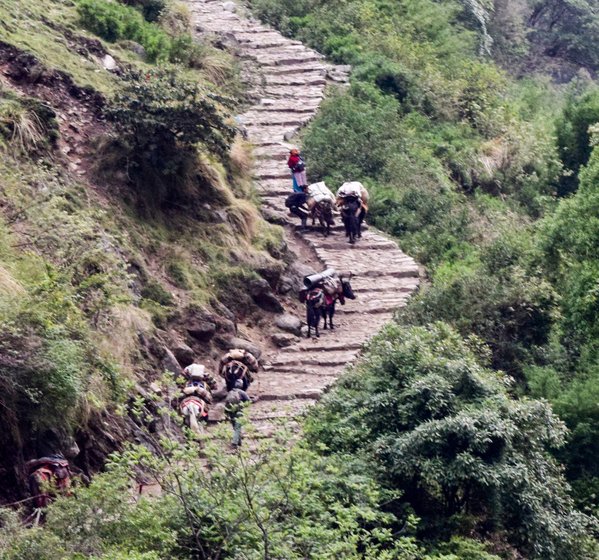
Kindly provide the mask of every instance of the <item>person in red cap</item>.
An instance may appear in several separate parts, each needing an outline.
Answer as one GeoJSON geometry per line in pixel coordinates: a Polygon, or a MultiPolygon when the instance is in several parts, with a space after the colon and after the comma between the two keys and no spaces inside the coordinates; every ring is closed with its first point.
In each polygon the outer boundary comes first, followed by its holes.
{"type": "Polygon", "coordinates": [[[288,161],[288,166],[292,172],[293,180],[293,188],[294,192],[304,192],[308,186],[305,168],[305,163],[300,154],[298,149],[295,148],[290,151],[290,155],[288,161]]]}

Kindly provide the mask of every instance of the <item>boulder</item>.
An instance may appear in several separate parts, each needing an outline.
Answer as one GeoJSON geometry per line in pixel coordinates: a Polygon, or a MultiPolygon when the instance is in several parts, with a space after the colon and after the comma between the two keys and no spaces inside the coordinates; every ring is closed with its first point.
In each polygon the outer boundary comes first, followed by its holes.
{"type": "Polygon", "coordinates": [[[220,315],[224,317],[231,322],[235,322],[235,316],[233,312],[228,309],[228,308],[215,298],[211,298],[210,302],[215,311],[220,315]]]}
{"type": "Polygon", "coordinates": [[[275,318],[275,325],[282,330],[289,332],[297,336],[301,335],[301,329],[302,323],[300,319],[295,316],[288,313],[282,315],[275,318]]]}
{"type": "Polygon", "coordinates": [[[117,68],[117,64],[115,60],[111,55],[107,54],[102,58],[102,64],[105,69],[109,71],[115,70],[117,68]]]}
{"type": "Polygon", "coordinates": [[[288,267],[287,274],[300,279],[303,286],[303,278],[316,273],[319,272],[312,267],[296,260],[288,267]]]}
{"type": "Polygon", "coordinates": [[[280,279],[277,289],[278,293],[283,295],[287,294],[293,290],[297,284],[295,280],[289,276],[282,275],[280,279]]]}
{"type": "Polygon", "coordinates": [[[227,1],[222,3],[222,6],[223,10],[234,13],[237,9],[237,5],[235,2],[231,1],[227,1]]]}
{"type": "Polygon", "coordinates": [[[172,351],[180,365],[183,367],[185,367],[193,363],[195,354],[192,348],[191,348],[186,344],[182,342],[178,342],[177,345],[172,347],[172,351]]]}
{"type": "Polygon", "coordinates": [[[210,340],[214,335],[216,333],[217,327],[216,323],[214,321],[204,320],[198,320],[194,320],[194,321],[187,326],[187,330],[190,336],[197,340],[201,342],[206,342],[210,340]]]}
{"type": "Polygon", "coordinates": [[[268,263],[258,267],[256,270],[260,276],[266,280],[272,288],[276,287],[278,283],[282,273],[282,266],[278,263],[268,263]]]}
{"type": "Polygon", "coordinates": [[[245,350],[251,353],[257,359],[259,359],[262,353],[262,351],[259,346],[250,341],[237,337],[232,337],[226,340],[226,348],[228,349],[237,348],[245,350]]]}
{"type": "Polygon", "coordinates": [[[254,302],[262,309],[275,313],[283,313],[283,308],[273,292],[268,282],[264,279],[260,278],[261,279],[255,279],[249,282],[248,287],[249,292],[254,302]]]}
{"type": "Polygon", "coordinates": [[[299,338],[293,334],[289,333],[276,333],[271,336],[272,341],[276,346],[281,347],[287,347],[299,342],[299,338]]]}
{"type": "Polygon", "coordinates": [[[182,369],[175,356],[171,350],[165,347],[165,353],[161,363],[163,370],[167,371],[171,373],[175,376],[182,374],[182,369]]]}
{"type": "Polygon", "coordinates": [[[287,220],[284,214],[281,213],[266,207],[262,207],[261,212],[265,220],[270,223],[283,226],[287,224],[287,220]]]}
{"type": "Polygon", "coordinates": [[[146,49],[140,44],[134,41],[128,40],[124,40],[119,43],[122,47],[127,49],[133,52],[139,56],[142,60],[146,60],[147,56],[146,49]]]}

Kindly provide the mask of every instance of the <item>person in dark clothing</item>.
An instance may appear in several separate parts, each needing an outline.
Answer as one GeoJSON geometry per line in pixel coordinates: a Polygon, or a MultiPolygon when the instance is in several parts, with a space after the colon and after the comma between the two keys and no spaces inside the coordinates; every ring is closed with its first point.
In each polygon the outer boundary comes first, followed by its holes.
{"type": "Polygon", "coordinates": [[[238,380],[235,384],[234,388],[228,392],[225,402],[225,414],[231,423],[233,430],[232,446],[239,447],[242,442],[242,425],[241,420],[245,408],[251,400],[247,393],[243,389],[243,384],[241,380],[238,380]]]}
{"type": "Polygon", "coordinates": [[[308,195],[304,192],[299,193],[294,193],[287,197],[284,205],[289,209],[290,213],[299,217],[301,221],[302,229],[303,231],[307,225],[307,220],[311,212],[307,205],[308,195]]]}

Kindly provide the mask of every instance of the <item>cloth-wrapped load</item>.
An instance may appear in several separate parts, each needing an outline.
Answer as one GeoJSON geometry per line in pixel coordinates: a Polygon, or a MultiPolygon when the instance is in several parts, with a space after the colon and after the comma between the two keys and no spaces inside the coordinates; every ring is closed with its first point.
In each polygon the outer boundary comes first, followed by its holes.
{"type": "Polygon", "coordinates": [[[369,193],[362,183],[355,181],[345,183],[337,190],[337,203],[338,205],[342,202],[343,198],[352,196],[361,199],[364,209],[367,210],[368,208],[369,193]]]}
{"type": "Polygon", "coordinates": [[[333,202],[335,198],[332,192],[328,188],[324,182],[319,182],[308,186],[307,191],[309,196],[314,199],[315,202],[318,203],[324,200],[328,199],[333,202]]]}

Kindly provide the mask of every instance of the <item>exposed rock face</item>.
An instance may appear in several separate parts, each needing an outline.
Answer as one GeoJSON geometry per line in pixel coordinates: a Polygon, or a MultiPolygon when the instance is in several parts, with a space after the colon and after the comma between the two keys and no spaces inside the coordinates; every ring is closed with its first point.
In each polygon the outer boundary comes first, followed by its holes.
{"type": "Polygon", "coordinates": [[[103,58],[102,60],[102,64],[105,69],[111,71],[115,70],[117,68],[117,64],[114,58],[110,55],[106,54],[103,58]]]}
{"type": "Polygon", "coordinates": [[[176,376],[181,374],[182,369],[173,352],[169,349],[165,347],[165,354],[162,360],[162,366],[164,370],[169,372],[176,376]]]}
{"type": "Polygon", "coordinates": [[[252,342],[238,337],[232,337],[226,341],[226,349],[238,348],[249,352],[258,359],[262,356],[262,352],[261,348],[252,342]]]}
{"type": "Polygon", "coordinates": [[[193,363],[195,354],[192,348],[191,348],[186,344],[182,342],[178,342],[177,344],[172,347],[172,351],[177,360],[182,367],[185,367],[193,363]]]}
{"type": "MultiPolygon", "coordinates": [[[[302,330],[302,321],[292,315],[277,316],[274,323],[285,332],[272,334],[272,341],[281,348],[268,356],[250,391],[261,398],[249,411],[252,422],[264,436],[272,433],[272,419],[287,418],[291,421],[313,404],[357,357],[363,344],[393,317],[394,310],[403,305],[418,286],[418,265],[401,251],[395,243],[372,229],[367,230],[355,246],[348,246],[340,224],[333,228],[333,236],[325,238],[316,230],[310,229],[301,237],[316,253],[324,268],[332,267],[339,271],[351,271],[354,275],[351,283],[358,299],[337,307],[336,330],[321,330],[320,339],[297,340],[302,330]]],[[[289,226],[287,234],[292,235],[297,219],[288,217],[284,202],[291,189],[291,178],[285,161],[290,147],[287,143],[314,116],[323,98],[326,83],[347,84],[349,68],[329,65],[320,54],[244,15],[242,6],[230,12],[219,1],[189,0],[195,27],[215,35],[228,44],[235,44],[237,53],[252,64],[249,96],[257,101],[240,118],[255,149],[254,178],[262,200],[264,218],[271,222],[289,226]]],[[[302,287],[303,276],[317,272],[297,261],[284,272],[276,285],[279,293],[289,293],[302,287]]],[[[251,286],[253,299],[265,308],[276,301],[265,279],[251,286]]],[[[222,420],[222,408],[214,407],[210,416],[215,420],[222,420]]],[[[337,185],[329,185],[334,191],[337,185]]]]}
{"type": "Polygon", "coordinates": [[[283,308],[273,292],[267,280],[263,279],[256,279],[249,282],[248,289],[250,294],[254,302],[261,308],[267,311],[277,313],[283,313],[283,308]]]}
{"type": "Polygon", "coordinates": [[[190,335],[195,339],[201,342],[206,342],[210,340],[215,335],[217,328],[216,322],[205,320],[196,320],[187,326],[187,330],[190,335]]]}

